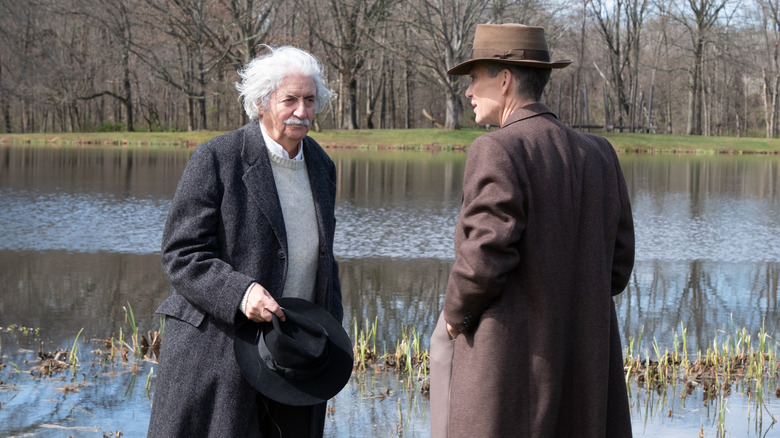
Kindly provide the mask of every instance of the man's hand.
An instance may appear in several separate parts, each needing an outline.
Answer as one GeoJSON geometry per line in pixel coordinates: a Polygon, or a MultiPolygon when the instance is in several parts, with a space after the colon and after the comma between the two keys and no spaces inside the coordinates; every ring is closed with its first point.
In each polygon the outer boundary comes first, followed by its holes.
{"type": "Polygon", "coordinates": [[[460,333],[458,329],[448,323],[447,322],[446,329],[447,327],[447,331],[452,339],[455,339],[460,333]]]}
{"type": "Polygon", "coordinates": [[[268,322],[272,321],[272,314],[276,314],[279,319],[285,321],[285,316],[281,308],[276,301],[265,288],[256,283],[251,286],[247,296],[247,300],[245,308],[245,315],[251,320],[257,322],[268,322]]]}

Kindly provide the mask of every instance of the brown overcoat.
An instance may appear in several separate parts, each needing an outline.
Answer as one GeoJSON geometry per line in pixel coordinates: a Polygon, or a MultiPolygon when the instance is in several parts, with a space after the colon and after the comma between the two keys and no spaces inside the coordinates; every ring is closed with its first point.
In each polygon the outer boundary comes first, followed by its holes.
{"type": "Polygon", "coordinates": [[[443,312],[445,320],[463,332],[454,342],[449,409],[449,437],[631,437],[630,417],[622,361],[622,352],[613,299],[627,285],[634,261],[634,228],[627,187],[614,148],[601,137],[576,132],[560,123],[547,107],[536,102],[514,112],[500,129],[479,137],[470,147],[465,169],[462,207],[455,234],[455,261],[449,278],[443,312]]]}

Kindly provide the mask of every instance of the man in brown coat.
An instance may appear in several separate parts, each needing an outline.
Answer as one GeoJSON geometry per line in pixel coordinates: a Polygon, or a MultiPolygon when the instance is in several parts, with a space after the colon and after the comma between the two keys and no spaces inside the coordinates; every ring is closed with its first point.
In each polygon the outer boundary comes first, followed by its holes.
{"type": "Polygon", "coordinates": [[[576,132],[562,124],[540,100],[553,68],[563,68],[572,61],[550,61],[543,28],[508,24],[477,26],[472,58],[448,71],[452,75],[470,75],[471,82],[466,93],[475,112],[477,124],[501,127],[476,139],[469,149],[465,170],[462,205],[455,233],[455,261],[449,277],[443,311],[431,340],[431,431],[433,437],[631,437],[631,427],[619,332],[613,299],[627,285],[634,261],[634,227],[628,193],[616,153],[604,138],[576,132]]]}

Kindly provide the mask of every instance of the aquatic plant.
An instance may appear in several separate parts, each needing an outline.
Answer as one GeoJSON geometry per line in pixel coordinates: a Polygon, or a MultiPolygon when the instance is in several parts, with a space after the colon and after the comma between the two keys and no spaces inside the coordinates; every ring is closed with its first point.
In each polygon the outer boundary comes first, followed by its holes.
{"type": "MultiPolygon", "coordinates": [[[[624,355],[624,367],[626,371],[626,383],[630,391],[631,378],[636,381],[638,389],[645,388],[649,396],[652,391],[664,391],[666,387],[673,387],[682,382],[686,391],[681,397],[682,401],[697,388],[702,388],[703,404],[717,403],[718,436],[726,436],[727,399],[735,385],[743,391],[755,408],[756,420],[760,424],[764,411],[770,416],[772,425],[777,421],[768,409],[765,402],[766,386],[775,382],[778,375],[777,350],[780,345],[767,334],[763,324],[757,336],[758,342],[743,328],[727,335],[725,340],[720,343],[718,333],[706,346],[706,350],[699,349],[695,351],[696,359],[692,362],[688,361],[687,330],[681,323],[682,351],[678,350],[678,332],[673,333],[673,354],[667,350],[662,354],[657,342],[653,342],[653,357],[648,349],[640,350],[634,347],[639,344],[630,336],[624,355]]],[[[775,392],[780,398],[780,387],[775,392]]]]}
{"type": "Polygon", "coordinates": [[[415,327],[402,327],[400,339],[396,341],[394,350],[390,352],[385,351],[381,356],[376,353],[376,336],[378,323],[376,319],[371,325],[366,321],[366,328],[359,328],[356,320],[353,320],[354,344],[353,348],[355,364],[354,368],[356,372],[362,372],[371,369],[378,371],[389,369],[406,373],[410,387],[415,382],[426,382],[428,373],[429,353],[424,347],[421,336],[415,327]]]}
{"type": "MultiPolygon", "coordinates": [[[[729,397],[736,393],[746,398],[749,407],[748,420],[755,421],[757,431],[776,421],[768,399],[772,393],[780,399],[780,389],[777,385],[779,364],[777,356],[780,345],[766,330],[763,323],[757,334],[751,334],[744,328],[739,328],[732,322],[732,328],[716,332],[714,337],[696,348],[689,348],[688,330],[682,322],[672,330],[671,343],[667,346],[654,337],[647,343],[644,328],[635,336],[628,337],[624,351],[625,381],[633,414],[644,415],[645,420],[660,413],[670,418],[694,400],[690,396],[698,392],[711,420],[710,427],[716,427],[718,436],[729,435],[729,397]]],[[[375,318],[361,324],[353,318],[351,325],[355,363],[353,378],[357,385],[368,385],[366,398],[384,399],[391,396],[390,391],[370,389],[376,373],[397,373],[408,398],[416,403],[412,393],[426,395],[429,389],[429,355],[423,334],[414,326],[401,327],[398,340],[383,346],[383,352],[378,352],[377,339],[380,322],[375,318]]],[[[142,332],[136,323],[130,303],[124,306],[127,327],[117,329],[118,335],[98,340],[102,347],[92,351],[96,358],[92,366],[111,366],[115,361],[124,364],[132,359],[130,368],[122,368],[133,373],[127,391],[132,391],[142,362],[154,362],[164,338],[164,319],[160,319],[160,330],[142,332]]],[[[82,328],[77,334],[70,350],[47,353],[39,351],[40,363],[32,371],[45,377],[69,368],[74,375],[84,360],[81,346],[85,341],[82,328]]],[[[415,414],[411,411],[398,409],[400,431],[415,414]]],[[[144,388],[150,401],[155,368],[149,367],[144,388]]],[[[11,363],[19,376],[26,372],[11,363]]],[[[21,329],[13,328],[15,333],[24,334],[21,329]]]]}
{"type": "Polygon", "coordinates": [[[73,345],[68,356],[67,362],[70,364],[73,375],[75,376],[76,372],[76,368],[79,363],[78,354],[78,340],[84,329],[82,327],[77,334],[74,340],[73,345]]]}
{"type": "MultiPolygon", "coordinates": [[[[354,368],[359,371],[365,371],[370,366],[374,364],[377,358],[376,349],[377,317],[374,321],[367,329],[358,329],[357,320],[353,318],[353,331],[354,345],[353,350],[355,363],[354,368]]],[[[368,320],[366,320],[366,325],[369,325],[368,320]]]]}

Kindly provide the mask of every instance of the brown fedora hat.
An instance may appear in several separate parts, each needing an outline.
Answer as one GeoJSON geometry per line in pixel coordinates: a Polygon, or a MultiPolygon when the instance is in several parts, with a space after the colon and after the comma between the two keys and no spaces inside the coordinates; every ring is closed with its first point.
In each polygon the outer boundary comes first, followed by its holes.
{"type": "Polygon", "coordinates": [[[471,59],[454,66],[447,73],[451,75],[467,75],[473,63],[481,61],[491,61],[521,66],[539,68],[564,68],[570,64],[572,60],[558,60],[551,63],[549,52],[544,33],[544,28],[517,24],[479,24],[476,29],[471,59]]]}

